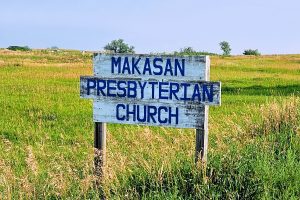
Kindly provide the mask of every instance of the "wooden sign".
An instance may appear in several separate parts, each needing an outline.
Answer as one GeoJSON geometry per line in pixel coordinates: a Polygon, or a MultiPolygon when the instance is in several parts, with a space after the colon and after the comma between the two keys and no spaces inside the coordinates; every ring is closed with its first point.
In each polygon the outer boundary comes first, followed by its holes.
{"type": "Polygon", "coordinates": [[[203,126],[204,120],[204,105],[220,105],[220,82],[209,82],[205,80],[208,69],[209,58],[207,56],[187,57],[154,56],[146,55],[117,55],[95,54],[94,59],[94,76],[82,76],[80,83],[80,94],[82,98],[87,98],[94,99],[94,122],[102,122],[132,124],[138,124],[158,126],[165,126],[181,128],[199,128],[203,126]]]}
{"type": "Polygon", "coordinates": [[[196,142],[195,161],[197,162],[199,158],[202,162],[206,163],[208,140],[208,106],[221,104],[221,82],[209,82],[210,61],[208,56],[181,56],[147,55],[105,54],[95,53],[93,62],[94,76],[80,76],[80,94],[81,98],[94,99],[93,116],[95,123],[95,172],[97,176],[102,176],[106,149],[106,123],[136,124],[156,126],[164,126],[182,128],[196,128],[196,142]]]}

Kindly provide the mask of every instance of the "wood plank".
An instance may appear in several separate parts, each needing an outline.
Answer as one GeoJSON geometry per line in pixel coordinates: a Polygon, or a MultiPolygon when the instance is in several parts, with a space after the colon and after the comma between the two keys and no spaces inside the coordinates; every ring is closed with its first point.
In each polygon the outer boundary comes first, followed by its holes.
{"type": "Polygon", "coordinates": [[[95,122],[105,122],[114,123],[131,124],[135,124],[157,126],[162,126],[182,128],[202,128],[204,121],[204,105],[200,104],[196,105],[192,104],[182,105],[184,104],[176,105],[165,103],[145,103],[141,102],[137,103],[127,103],[123,101],[115,101],[95,100],[93,110],[94,111],[93,116],[95,122]],[[127,114],[127,110],[131,111],[131,113],[127,114]],[[132,114],[135,108],[135,114],[132,114]],[[153,115],[149,115],[149,111],[153,115]],[[154,114],[156,108],[156,114],[154,114]]]}
{"type": "Polygon", "coordinates": [[[206,71],[206,63],[210,61],[208,56],[177,56],[155,55],[149,55],[137,54],[133,55],[129,54],[107,54],[95,53],[93,59],[94,75],[98,77],[123,78],[138,78],[147,79],[165,80],[166,78],[176,80],[184,80],[197,81],[205,79],[206,71]],[[168,68],[167,64],[171,64],[174,73],[175,73],[176,59],[181,65],[184,59],[184,76],[181,75],[177,69],[177,77],[173,72],[173,76],[170,75],[170,73],[163,73],[159,75],[151,74],[147,73],[143,74],[143,70],[146,62],[149,61],[150,65],[149,65],[152,72],[160,72],[159,68],[153,65],[161,65],[164,72],[166,68],[168,68]],[[112,61],[112,56],[116,59],[121,58],[120,65],[121,63],[122,70],[124,65],[132,69],[132,63],[137,63],[135,70],[131,70],[129,75],[128,70],[121,71],[121,73],[118,73],[117,67],[113,67],[114,71],[112,73],[112,65],[115,66],[112,61]],[[125,59],[129,61],[127,65],[126,64],[125,59]],[[140,73],[139,75],[138,70],[140,73]]]}
{"type": "Polygon", "coordinates": [[[120,77],[117,81],[113,78],[102,78],[90,76],[80,76],[80,94],[81,98],[87,98],[97,100],[116,101],[120,100],[133,103],[143,102],[144,103],[159,103],[188,104],[220,105],[221,100],[221,82],[187,81],[181,81],[165,80],[164,82],[160,82],[153,80],[142,80],[137,78],[125,79],[120,77]]]}

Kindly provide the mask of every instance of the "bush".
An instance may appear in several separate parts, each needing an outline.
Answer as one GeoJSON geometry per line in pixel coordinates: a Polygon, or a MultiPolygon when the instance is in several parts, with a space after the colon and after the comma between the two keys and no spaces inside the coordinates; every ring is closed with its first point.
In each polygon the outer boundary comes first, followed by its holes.
{"type": "Polygon", "coordinates": [[[229,56],[231,51],[231,49],[229,43],[227,41],[223,41],[219,43],[221,50],[223,51],[223,55],[225,56],[229,56]]]}
{"type": "Polygon", "coordinates": [[[203,51],[197,51],[195,50],[191,47],[184,47],[186,48],[181,48],[179,52],[175,51],[174,54],[174,55],[181,56],[187,55],[189,56],[193,56],[208,55],[217,55],[217,54],[209,52],[203,51]]]}
{"type": "Polygon", "coordinates": [[[248,49],[243,51],[245,52],[242,54],[247,55],[253,55],[257,56],[261,55],[259,51],[257,50],[259,49],[251,50],[253,49],[248,49]]]}
{"type": "Polygon", "coordinates": [[[180,49],[180,53],[191,54],[197,52],[191,47],[186,47],[182,49],[180,49]]]}
{"type": "Polygon", "coordinates": [[[134,51],[134,47],[132,46],[127,45],[129,44],[124,43],[124,40],[122,39],[117,39],[119,40],[114,40],[107,44],[104,48],[104,49],[108,51],[112,51],[114,53],[135,53],[134,51]]]}
{"type": "Polygon", "coordinates": [[[10,46],[6,49],[10,50],[15,51],[30,51],[31,49],[27,46],[10,46]]]}

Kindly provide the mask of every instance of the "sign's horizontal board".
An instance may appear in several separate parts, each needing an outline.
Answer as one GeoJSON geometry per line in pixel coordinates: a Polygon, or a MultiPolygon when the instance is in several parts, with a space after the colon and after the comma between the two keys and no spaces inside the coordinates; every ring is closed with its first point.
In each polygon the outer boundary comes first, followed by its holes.
{"type": "Polygon", "coordinates": [[[216,105],[220,105],[220,82],[189,81],[190,82],[169,80],[161,81],[154,81],[156,80],[147,81],[135,78],[128,79],[124,78],[118,80],[110,78],[103,78],[86,76],[82,76],[80,84],[80,96],[83,98],[88,98],[98,100],[107,100],[105,101],[119,100],[131,103],[135,103],[139,102],[144,103],[173,103],[173,106],[177,104],[195,104],[216,105]]]}
{"type": "Polygon", "coordinates": [[[95,100],[94,103],[93,113],[93,117],[95,122],[106,122],[113,123],[132,124],[136,124],[156,126],[162,126],[182,128],[203,128],[204,120],[205,114],[204,116],[205,106],[203,105],[196,105],[192,104],[184,105],[180,105],[174,106],[173,104],[163,103],[145,103],[141,102],[137,103],[128,103],[120,101],[118,102],[113,101],[113,102],[101,100],[95,100]]]}
{"type": "Polygon", "coordinates": [[[197,81],[201,80],[204,81],[207,76],[209,68],[210,61],[208,56],[176,56],[154,55],[138,55],[115,54],[111,55],[105,54],[95,53],[93,63],[94,71],[94,75],[98,77],[123,78],[140,78],[144,80],[152,79],[159,80],[171,79],[174,80],[184,80],[197,81]]]}
{"type": "Polygon", "coordinates": [[[221,99],[221,82],[209,82],[209,69],[210,61],[208,56],[181,56],[149,55],[105,54],[95,53],[93,62],[94,64],[94,76],[84,76],[80,77],[80,97],[94,99],[94,112],[93,117],[95,122],[102,122],[128,124],[137,124],[157,126],[164,126],[182,128],[193,128],[200,129],[204,127],[204,121],[207,120],[207,105],[220,105],[221,99]]]}

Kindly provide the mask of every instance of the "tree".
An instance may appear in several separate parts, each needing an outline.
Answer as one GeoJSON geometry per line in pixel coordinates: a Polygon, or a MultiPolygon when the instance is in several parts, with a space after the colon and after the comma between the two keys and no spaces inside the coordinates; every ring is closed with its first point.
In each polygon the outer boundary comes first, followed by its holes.
{"type": "Polygon", "coordinates": [[[229,56],[231,51],[231,49],[229,43],[227,41],[223,41],[218,44],[220,45],[222,52],[223,50],[223,55],[225,56],[229,56]]]}
{"type": "Polygon", "coordinates": [[[112,51],[115,53],[135,53],[134,51],[134,47],[132,46],[127,45],[129,44],[124,43],[124,40],[122,39],[117,39],[119,40],[114,40],[107,44],[104,48],[105,50],[112,51]]]}
{"type": "Polygon", "coordinates": [[[56,46],[53,46],[49,49],[53,50],[57,50],[60,49],[56,46]]]}
{"type": "Polygon", "coordinates": [[[174,55],[183,56],[187,55],[190,56],[195,56],[210,55],[217,55],[217,54],[205,51],[197,51],[195,50],[191,47],[183,47],[185,48],[181,48],[179,52],[175,51],[174,54],[174,55]]]}
{"type": "Polygon", "coordinates": [[[247,55],[252,55],[259,56],[260,55],[260,51],[259,53],[258,49],[252,50],[254,49],[248,49],[243,51],[245,52],[242,54],[247,55]]]}
{"type": "Polygon", "coordinates": [[[27,46],[10,46],[6,49],[10,50],[15,51],[30,51],[31,49],[27,46]]]}
{"type": "Polygon", "coordinates": [[[192,54],[196,52],[192,47],[186,47],[182,49],[180,49],[180,53],[185,54],[192,54]]]}

